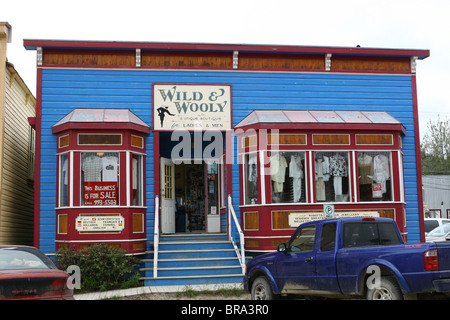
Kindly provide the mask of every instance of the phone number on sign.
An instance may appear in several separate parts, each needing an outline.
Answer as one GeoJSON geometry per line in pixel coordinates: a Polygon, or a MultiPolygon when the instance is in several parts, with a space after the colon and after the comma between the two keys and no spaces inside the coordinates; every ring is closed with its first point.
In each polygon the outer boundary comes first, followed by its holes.
{"type": "Polygon", "coordinates": [[[113,206],[117,204],[116,200],[94,200],[94,205],[102,206],[102,205],[106,206],[110,205],[113,206]]]}

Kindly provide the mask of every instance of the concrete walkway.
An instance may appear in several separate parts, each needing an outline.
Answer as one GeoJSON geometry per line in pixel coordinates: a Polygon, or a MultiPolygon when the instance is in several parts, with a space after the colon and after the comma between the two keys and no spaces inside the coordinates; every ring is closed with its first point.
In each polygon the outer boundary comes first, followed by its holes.
{"type": "Polygon", "coordinates": [[[144,294],[172,293],[183,292],[189,290],[199,291],[206,290],[214,291],[215,290],[226,289],[243,288],[242,283],[231,283],[227,284],[210,284],[200,285],[178,286],[150,286],[140,287],[118,290],[113,290],[101,292],[97,292],[80,294],[74,294],[75,300],[99,300],[113,298],[119,298],[129,296],[144,294]]]}

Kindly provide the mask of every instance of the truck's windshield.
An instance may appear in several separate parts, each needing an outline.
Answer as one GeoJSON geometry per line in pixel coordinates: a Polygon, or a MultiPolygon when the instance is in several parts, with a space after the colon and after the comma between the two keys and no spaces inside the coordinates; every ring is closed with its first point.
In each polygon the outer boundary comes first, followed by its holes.
{"type": "Polygon", "coordinates": [[[352,222],[344,224],[344,233],[343,246],[344,248],[359,247],[369,246],[388,245],[394,245],[402,243],[397,232],[395,227],[392,223],[376,222],[375,223],[369,222],[352,222]]]}

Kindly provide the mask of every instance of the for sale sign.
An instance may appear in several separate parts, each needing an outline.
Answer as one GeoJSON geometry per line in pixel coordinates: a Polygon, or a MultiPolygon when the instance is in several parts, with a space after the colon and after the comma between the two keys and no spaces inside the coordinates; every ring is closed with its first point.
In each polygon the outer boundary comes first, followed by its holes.
{"type": "Polygon", "coordinates": [[[84,206],[113,206],[118,205],[118,187],[117,182],[112,181],[104,182],[100,182],[97,181],[93,182],[84,182],[83,188],[84,190],[84,206]]]}
{"type": "Polygon", "coordinates": [[[382,188],[382,184],[380,183],[373,183],[372,186],[372,197],[375,198],[381,198],[383,195],[382,188]]]}

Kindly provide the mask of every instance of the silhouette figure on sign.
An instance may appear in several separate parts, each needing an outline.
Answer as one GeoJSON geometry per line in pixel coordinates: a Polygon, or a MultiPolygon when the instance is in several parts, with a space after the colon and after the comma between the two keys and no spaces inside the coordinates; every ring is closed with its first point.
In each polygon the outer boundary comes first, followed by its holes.
{"type": "Polygon", "coordinates": [[[166,113],[167,114],[171,116],[174,116],[174,114],[171,114],[168,110],[168,106],[162,106],[157,109],[159,118],[160,118],[161,127],[163,127],[163,124],[166,113]]]}

